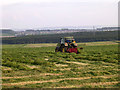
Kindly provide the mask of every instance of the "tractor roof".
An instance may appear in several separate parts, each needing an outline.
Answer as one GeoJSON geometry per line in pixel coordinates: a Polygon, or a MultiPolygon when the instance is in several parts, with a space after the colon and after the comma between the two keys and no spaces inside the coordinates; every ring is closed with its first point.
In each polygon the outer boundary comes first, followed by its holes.
{"type": "Polygon", "coordinates": [[[64,39],[69,40],[73,40],[74,39],[73,36],[68,36],[70,37],[64,37],[64,39]]]}

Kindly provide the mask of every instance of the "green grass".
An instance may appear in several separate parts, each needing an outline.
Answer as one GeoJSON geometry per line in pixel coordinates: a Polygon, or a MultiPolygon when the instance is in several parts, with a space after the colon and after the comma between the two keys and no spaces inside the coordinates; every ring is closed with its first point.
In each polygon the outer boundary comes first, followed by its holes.
{"type": "MultiPolygon", "coordinates": [[[[50,46],[47,44],[42,44],[40,47],[40,44],[36,44],[32,45],[35,47],[31,47],[31,45],[22,44],[15,45],[3,45],[2,52],[2,65],[3,67],[2,72],[3,70],[2,76],[5,77],[16,77],[27,76],[31,75],[30,77],[16,78],[3,79],[3,84],[16,83],[30,81],[39,81],[54,80],[68,78],[73,78],[90,77],[112,75],[116,75],[115,77],[107,78],[94,78],[79,80],[63,80],[55,82],[37,83],[22,85],[7,86],[7,87],[3,85],[3,88],[17,88],[21,87],[30,88],[37,88],[50,87],[50,88],[54,87],[58,87],[74,85],[80,85],[86,83],[108,82],[119,81],[117,75],[119,73],[118,66],[118,59],[119,61],[118,54],[119,54],[118,49],[118,45],[116,44],[109,44],[108,46],[108,42],[103,42],[100,46],[101,42],[93,42],[95,43],[83,44],[78,44],[79,46],[84,48],[81,52],[80,54],[70,53],[63,53],[59,52],[55,53],[54,51],[55,47],[54,44],[50,44],[54,46],[50,46]],[[61,74],[62,72],[62,75],[45,75],[39,76],[42,74],[44,74],[47,73],[54,74],[52,73],[61,74]]],[[[92,88],[97,87],[101,88],[105,87],[112,87],[114,88],[119,86],[119,84],[114,84],[116,85],[102,85],[92,86],[88,85],[84,86],[81,86],[81,88],[91,87],[92,88]]]]}

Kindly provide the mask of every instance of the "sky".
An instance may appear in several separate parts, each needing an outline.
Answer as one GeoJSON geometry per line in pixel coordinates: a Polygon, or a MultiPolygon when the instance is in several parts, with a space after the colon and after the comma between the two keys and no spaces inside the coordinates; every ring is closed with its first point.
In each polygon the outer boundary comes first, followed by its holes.
{"type": "Polygon", "coordinates": [[[0,24],[0,28],[4,28],[17,29],[30,29],[48,27],[58,27],[71,26],[75,27],[82,26],[117,26],[118,24],[118,1],[120,0],[0,0],[0,20],[1,20],[0,24]]]}

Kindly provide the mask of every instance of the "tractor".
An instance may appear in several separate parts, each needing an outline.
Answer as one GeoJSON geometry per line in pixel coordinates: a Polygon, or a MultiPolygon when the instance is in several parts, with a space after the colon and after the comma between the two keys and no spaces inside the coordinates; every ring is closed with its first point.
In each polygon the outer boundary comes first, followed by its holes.
{"type": "MultiPolygon", "coordinates": [[[[58,43],[56,49],[55,47],[55,52],[60,52],[58,51],[63,52],[73,53],[73,52],[77,54],[81,52],[80,51],[78,47],[77,49],[77,43],[76,43],[74,38],[72,37],[74,36],[70,36],[68,37],[64,37],[60,38],[60,42],[58,43]]],[[[82,49],[81,47],[80,49],[82,49]]]]}

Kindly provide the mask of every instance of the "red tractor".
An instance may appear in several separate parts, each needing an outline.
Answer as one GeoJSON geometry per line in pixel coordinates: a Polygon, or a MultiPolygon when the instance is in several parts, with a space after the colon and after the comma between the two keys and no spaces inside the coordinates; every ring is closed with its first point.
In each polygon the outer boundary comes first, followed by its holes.
{"type": "MultiPolygon", "coordinates": [[[[59,43],[58,43],[56,48],[55,51],[55,52],[59,52],[58,51],[72,53],[73,52],[77,54],[79,53],[79,49],[77,47],[77,43],[76,43],[74,38],[72,36],[70,37],[65,37],[61,38],[59,43]]],[[[82,49],[81,47],[80,49],[82,49]]]]}

